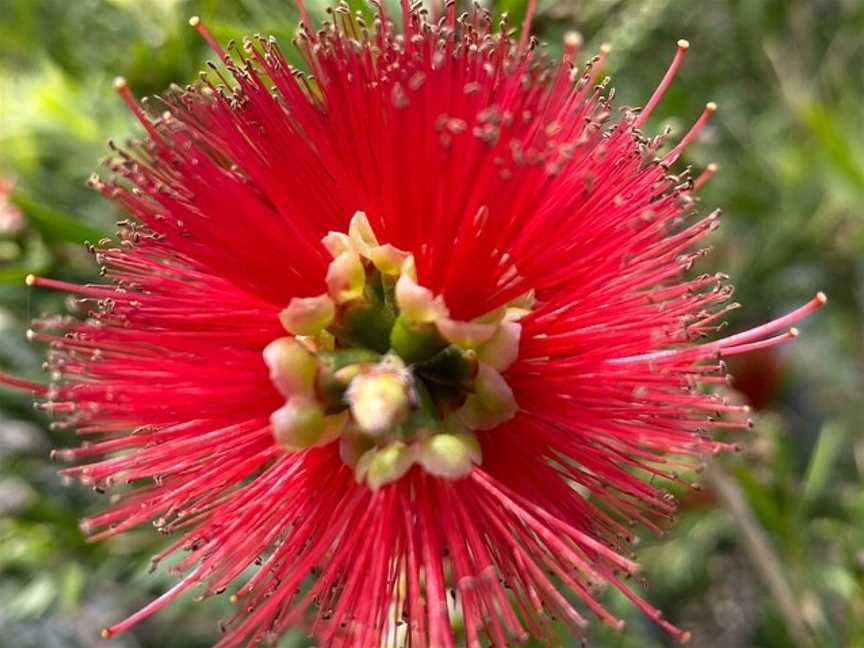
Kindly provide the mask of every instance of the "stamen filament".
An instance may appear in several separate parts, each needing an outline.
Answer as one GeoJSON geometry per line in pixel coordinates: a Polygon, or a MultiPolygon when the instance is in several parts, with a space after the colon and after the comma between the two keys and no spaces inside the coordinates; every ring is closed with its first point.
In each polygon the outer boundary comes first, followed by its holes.
{"type": "Polygon", "coordinates": [[[226,52],[211,34],[200,17],[198,16],[194,16],[189,19],[189,25],[195,29],[204,39],[212,50],[217,54],[220,59],[224,61],[228,59],[226,52]]]}
{"type": "Polygon", "coordinates": [[[677,145],[667,155],[664,159],[665,164],[670,165],[676,161],[689,143],[694,139],[711,116],[717,109],[716,103],[712,102],[708,102],[700,116],[691,128],[677,145]]]}
{"type": "Polygon", "coordinates": [[[518,45],[518,49],[521,51],[526,48],[531,32],[531,27],[536,9],[536,0],[528,0],[526,8],[526,13],[523,21],[522,28],[518,45]]]}
{"type": "Polygon", "coordinates": [[[721,353],[724,357],[732,355],[750,352],[770,347],[775,345],[795,338],[799,336],[799,330],[793,327],[783,334],[755,342],[733,346],[723,346],[721,353]]]}
{"type": "Polygon", "coordinates": [[[701,174],[694,180],[693,186],[695,191],[699,189],[703,186],[715,175],[719,168],[717,164],[712,162],[708,164],[701,174]]]}
{"type": "Polygon", "coordinates": [[[661,81],[645,106],[639,114],[634,124],[635,128],[641,128],[644,124],[657,104],[663,96],[674,78],[683,60],[686,51],[689,47],[689,42],[684,39],[680,39],[677,43],[677,49],[672,61],[661,81]]]}
{"type": "MultiPolygon", "coordinates": [[[[783,316],[759,326],[717,341],[695,346],[679,349],[672,349],[650,353],[611,359],[609,364],[624,364],[638,362],[649,362],[668,358],[693,355],[704,357],[717,352],[724,353],[730,349],[735,353],[734,349],[739,346],[762,338],[802,319],[822,306],[827,302],[826,294],[820,291],[814,298],[802,306],[783,316]]],[[[796,337],[788,333],[783,336],[772,338],[775,344],[796,337]]]]}
{"type": "Polygon", "coordinates": [[[37,383],[13,376],[0,371],[0,385],[7,385],[7,386],[31,392],[35,395],[40,396],[46,396],[49,391],[49,386],[37,383]]]}

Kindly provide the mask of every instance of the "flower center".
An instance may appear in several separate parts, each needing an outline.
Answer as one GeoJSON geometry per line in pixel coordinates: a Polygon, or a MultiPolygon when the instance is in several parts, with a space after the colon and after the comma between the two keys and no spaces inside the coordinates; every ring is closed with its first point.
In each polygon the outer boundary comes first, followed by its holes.
{"type": "Polygon", "coordinates": [[[468,322],[451,319],[444,299],[418,283],[414,256],[389,244],[380,245],[364,213],[356,212],[347,233],[331,232],[322,241],[333,257],[326,276],[327,292],[317,297],[293,299],[279,317],[289,335],[268,344],[263,354],[273,383],[286,398],[286,404],[270,416],[276,442],[289,452],[339,441],[341,459],[353,468],[358,481],[364,481],[374,490],[403,476],[415,463],[431,474],[452,479],[464,477],[483,457],[474,431],[491,429],[513,417],[518,409],[512,391],[501,374],[517,359],[521,332],[520,318],[527,314],[534,298],[530,294],[468,322]]]}

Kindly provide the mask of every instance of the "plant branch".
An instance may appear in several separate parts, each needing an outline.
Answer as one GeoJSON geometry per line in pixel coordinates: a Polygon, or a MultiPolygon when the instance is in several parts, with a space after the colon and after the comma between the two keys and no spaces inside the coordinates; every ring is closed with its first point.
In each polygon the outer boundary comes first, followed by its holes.
{"type": "Polygon", "coordinates": [[[739,538],[749,558],[761,579],[768,589],[783,619],[792,638],[800,648],[815,648],[816,644],[811,632],[804,622],[803,616],[794,593],[785,575],[782,563],[768,535],[759,523],[736,482],[725,474],[721,466],[713,461],[708,464],[705,473],[705,482],[714,492],[731,515],[739,531],[739,538]]]}

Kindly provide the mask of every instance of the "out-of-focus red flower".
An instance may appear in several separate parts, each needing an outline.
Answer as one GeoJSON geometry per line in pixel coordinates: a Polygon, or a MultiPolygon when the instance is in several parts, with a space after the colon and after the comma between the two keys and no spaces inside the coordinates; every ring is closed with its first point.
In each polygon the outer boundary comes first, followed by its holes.
{"type": "Polygon", "coordinates": [[[568,37],[562,60],[545,61],[526,37],[515,43],[481,8],[457,18],[452,2],[439,21],[403,2],[402,27],[382,9],[372,25],[339,7],[318,31],[305,13],[296,41],[308,71],[291,68],[273,40],[257,38],[223,52],[198,19],[192,21],[219,54],[223,67],[197,85],[167,92],[158,119],[141,109],[122,79],[116,85],[148,133],[130,150],[115,149],[112,179],[93,177],[92,184],[129,211],[118,245],[93,249],[109,283],[81,286],[33,276],[29,283],[71,291],[97,306],[88,319],[36,321],[31,339],[50,344],[49,365],[56,378],[48,388],[5,378],[41,394],[41,406],[92,442],[56,454],[79,464],[63,472],[103,488],[126,485],[117,504],[83,523],[95,540],[151,521],[175,539],[152,563],[174,556],[178,585],[104,634],[121,632],[193,587],[207,596],[229,591],[238,605],[220,647],[275,637],[294,624],[305,626],[321,646],[454,646],[457,618],[469,647],[534,637],[553,644],[550,617],[564,618],[577,633],[594,617],[614,626],[621,624],[594,598],[597,587],[611,584],[671,634],[687,637],[623,582],[638,566],[628,557],[633,523],[657,530],[675,509],[671,498],[652,482],[727,446],[706,436],[707,428],[744,427],[743,410],[702,389],[726,381],[721,357],[772,345],[796,334],[780,331],[824,302],[822,295],[786,317],[717,341],[706,341],[730,307],[722,275],[682,276],[702,253],[691,249],[717,222],[717,213],[693,219],[694,188],[708,178],[669,170],[715,108],[710,103],[691,130],[672,148],[639,130],[676,72],[688,44],[680,42],[673,64],[643,111],[625,110],[617,123],[610,122],[611,96],[598,81],[606,50],[581,70],[573,64],[578,39],[568,37]]]}
{"type": "Polygon", "coordinates": [[[24,223],[24,219],[23,215],[16,205],[10,201],[9,195],[15,184],[14,180],[0,176],[0,237],[7,236],[13,236],[22,230],[24,223]]]}
{"type": "Polygon", "coordinates": [[[735,363],[730,363],[735,376],[734,385],[736,390],[741,393],[743,398],[755,408],[759,408],[767,406],[777,394],[781,386],[780,384],[783,373],[783,356],[778,353],[776,348],[771,347],[752,354],[748,354],[735,359],[735,363]]]}

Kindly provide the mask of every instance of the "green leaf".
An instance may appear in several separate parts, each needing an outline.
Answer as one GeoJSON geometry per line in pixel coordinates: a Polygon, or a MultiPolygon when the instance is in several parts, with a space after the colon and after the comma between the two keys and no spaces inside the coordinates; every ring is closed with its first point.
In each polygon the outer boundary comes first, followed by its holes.
{"type": "Polygon", "coordinates": [[[823,425],[811,456],[803,482],[802,494],[799,505],[799,514],[805,512],[824,492],[831,480],[834,467],[846,447],[847,435],[846,428],[835,422],[830,422],[823,425]]]}
{"type": "Polygon", "coordinates": [[[28,274],[39,274],[49,267],[53,258],[51,252],[40,237],[36,235],[29,236],[25,243],[24,253],[16,263],[0,265],[0,284],[7,283],[22,283],[28,274]]]}
{"type": "Polygon", "coordinates": [[[834,167],[855,185],[864,190],[864,166],[860,162],[851,144],[855,140],[839,128],[840,120],[821,103],[815,101],[802,109],[802,118],[834,167]]]}
{"type": "Polygon", "coordinates": [[[60,604],[67,610],[71,610],[75,609],[79,602],[86,582],[86,576],[80,564],[76,563],[71,563],[60,575],[58,585],[58,595],[60,604]]]}
{"type": "Polygon", "coordinates": [[[23,212],[31,225],[41,233],[46,242],[65,242],[82,243],[88,240],[95,242],[104,237],[106,233],[80,220],[37,202],[20,189],[15,188],[11,196],[12,200],[23,212]]]}
{"type": "Polygon", "coordinates": [[[13,617],[33,617],[42,615],[53,603],[57,594],[57,589],[51,576],[47,574],[42,574],[23,588],[7,607],[13,617]]]}

